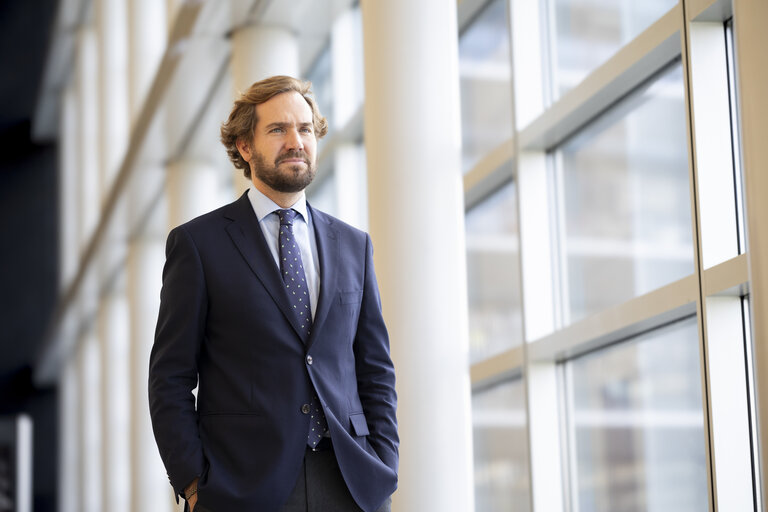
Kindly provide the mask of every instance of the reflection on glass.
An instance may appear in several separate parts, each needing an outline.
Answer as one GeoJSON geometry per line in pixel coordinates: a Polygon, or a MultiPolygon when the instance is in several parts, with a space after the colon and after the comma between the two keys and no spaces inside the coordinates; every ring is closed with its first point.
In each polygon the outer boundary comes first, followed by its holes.
{"type": "Polygon", "coordinates": [[[609,59],[616,52],[677,4],[677,0],[640,0],[615,2],[603,0],[550,0],[554,15],[554,40],[553,77],[552,86],[556,97],[563,94],[583,80],[589,73],[609,59]]]}
{"type": "Polygon", "coordinates": [[[529,494],[528,462],[524,390],[521,379],[516,379],[473,393],[474,474],[475,484],[475,511],[480,512],[523,512],[531,510],[529,494]]]}
{"type": "Polygon", "coordinates": [[[691,318],[609,348],[594,352],[565,363],[571,446],[573,500],[578,502],[579,512],[668,512],[696,512],[708,509],[706,459],[696,318],[691,318]]]}
{"type": "MultiPolygon", "coordinates": [[[[328,128],[330,133],[333,127],[332,119],[334,102],[332,80],[332,63],[330,45],[326,45],[317,58],[308,73],[306,79],[312,82],[312,89],[316,102],[321,114],[329,119],[328,128]]],[[[322,144],[325,139],[320,139],[319,143],[322,144]]]]}
{"type": "Polygon", "coordinates": [[[509,51],[510,41],[506,2],[502,0],[493,0],[473,21],[459,38],[459,61],[462,114],[463,171],[467,172],[487,153],[512,136],[511,77],[510,55],[509,51]]]}
{"type": "Polygon", "coordinates": [[[589,125],[555,151],[562,177],[562,234],[560,242],[567,277],[564,281],[565,319],[568,323],[668,284],[693,272],[693,248],[682,70],[679,61],[668,70],[589,125]]]}
{"type": "Polygon", "coordinates": [[[466,230],[470,340],[470,360],[474,362],[520,344],[522,339],[522,314],[520,301],[519,246],[515,183],[510,182],[467,213],[465,222],[466,230]]]}

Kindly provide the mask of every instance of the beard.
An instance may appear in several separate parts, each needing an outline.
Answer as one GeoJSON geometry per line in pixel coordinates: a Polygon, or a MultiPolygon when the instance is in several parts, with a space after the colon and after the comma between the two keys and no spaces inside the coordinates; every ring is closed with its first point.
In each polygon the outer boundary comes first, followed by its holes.
{"type": "Polygon", "coordinates": [[[268,165],[264,156],[260,153],[254,153],[250,163],[252,164],[252,171],[256,177],[273,190],[283,193],[294,193],[304,190],[313,180],[317,170],[304,151],[289,151],[276,158],[273,165],[268,165]],[[300,165],[293,165],[287,166],[287,169],[280,170],[280,162],[287,159],[293,159],[300,158],[306,163],[305,169],[300,165]]]}

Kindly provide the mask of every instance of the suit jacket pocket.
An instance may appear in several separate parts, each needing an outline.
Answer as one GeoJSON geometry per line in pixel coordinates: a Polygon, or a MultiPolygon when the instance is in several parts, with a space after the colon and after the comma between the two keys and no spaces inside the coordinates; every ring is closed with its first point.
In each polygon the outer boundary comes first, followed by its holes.
{"type": "Polygon", "coordinates": [[[357,291],[353,291],[343,292],[343,291],[339,293],[340,303],[341,305],[347,304],[351,304],[360,303],[362,300],[363,291],[361,289],[357,291]]]}
{"type": "Polygon", "coordinates": [[[369,435],[369,431],[366,418],[363,412],[350,414],[350,420],[352,427],[353,433],[357,436],[365,436],[369,435]]]}

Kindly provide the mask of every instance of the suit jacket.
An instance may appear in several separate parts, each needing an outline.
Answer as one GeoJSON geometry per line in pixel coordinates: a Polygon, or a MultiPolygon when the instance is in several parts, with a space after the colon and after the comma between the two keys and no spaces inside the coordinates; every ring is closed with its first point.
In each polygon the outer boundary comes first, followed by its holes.
{"type": "Polygon", "coordinates": [[[323,406],[339,467],[353,498],[364,511],[374,511],[396,489],[398,460],[395,379],[373,266],[371,241],[367,234],[310,207],[319,258],[321,284],[311,336],[303,343],[278,270],[246,193],[239,200],[173,229],[168,236],[159,317],[150,361],[149,403],[155,437],[176,496],[198,475],[198,503],[216,512],[245,511],[277,511],[286,500],[298,477],[306,447],[309,418],[301,406],[310,403],[315,390],[323,406]],[[198,385],[197,407],[191,390],[198,385]]]}

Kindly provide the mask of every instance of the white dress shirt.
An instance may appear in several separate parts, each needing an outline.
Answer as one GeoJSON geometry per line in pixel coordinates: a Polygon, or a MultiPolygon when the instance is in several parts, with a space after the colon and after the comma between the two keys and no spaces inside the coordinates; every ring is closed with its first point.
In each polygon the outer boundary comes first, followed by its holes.
{"type": "MultiPolygon", "coordinates": [[[[300,197],[290,208],[295,210],[300,214],[294,219],[293,228],[294,238],[298,242],[310,297],[310,305],[313,319],[314,318],[319,295],[320,279],[317,246],[311,217],[308,211],[304,192],[300,197]]],[[[248,197],[259,222],[265,239],[270,250],[279,274],[278,238],[279,228],[279,218],[275,211],[282,208],[263,194],[251,183],[248,193],[248,197]]]]}

